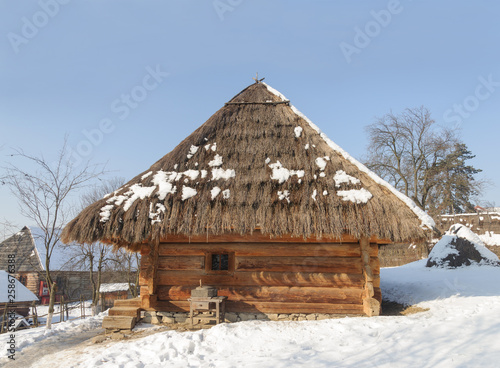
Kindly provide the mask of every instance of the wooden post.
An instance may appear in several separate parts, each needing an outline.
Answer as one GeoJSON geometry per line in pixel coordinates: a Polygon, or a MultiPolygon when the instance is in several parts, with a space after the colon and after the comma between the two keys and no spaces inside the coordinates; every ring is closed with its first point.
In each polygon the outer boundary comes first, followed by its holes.
{"type": "Polygon", "coordinates": [[[159,239],[149,244],[149,253],[144,257],[148,257],[149,264],[145,272],[144,276],[147,280],[147,286],[148,290],[147,295],[141,296],[141,303],[143,308],[154,308],[157,302],[157,284],[158,286],[157,277],[158,273],[159,251],[159,239]]]}
{"type": "Polygon", "coordinates": [[[60,322],[64,322],[64,298],[65,297],[61,296],[60,307],[60,314],[61,312],[60,322]]]}
{"type": "Polygon", "coordinates": [[[6,319],[7,313],[8,303],[6,303],[5,306],[3,314],[2,323],[0,330],[0,333],[3,333],[4,331],[4,324],[6,324],[7,329],[8,327],[8,323],[10,322],[6,319]]]}
{"type": "Polygon", "coordinates": [[[359,242],[361,249],[361,254],[363,271],[364,281],[364,290],[362,298],[363,300],[363,308],[365,313],[369,316],[376,316],[380,314],[380,305],[379,301],[374,298],[374,294],[373,279],[374,281],[373,271],[370,265],[370,243],[368,238],[362,237],[359,242]]]}
{"type": "Polygon", "coordinates": [[[38,327],[39,323],[38,322],[38,318],[36,304],[34,300],[32,303],[32,311],[33,321],[34,327],[38,327]]]}

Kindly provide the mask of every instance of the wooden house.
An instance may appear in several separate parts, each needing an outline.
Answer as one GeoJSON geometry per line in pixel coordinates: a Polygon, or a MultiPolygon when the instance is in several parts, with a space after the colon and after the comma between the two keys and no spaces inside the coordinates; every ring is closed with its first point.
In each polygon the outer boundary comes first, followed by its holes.
{"type": "Polygon", "coordinates": [[[256,82],[235,96],[173,150],[121,188],[83,210],[63,231],[63,241],[91,242],[100,241],[141,253],[142,261],[140,274],[141,298],[136,305],[145,310],[188,312],[190,291],[201,283],[217,287],[219,295],[227,297],[227,311],[261,313],[315,313],[361,315],[378,315],[381,298],[378,253],[379,244],[426,239],[426,230],[434,227],[434,221],[410,200],[374,174],[334,143],[277,91],[263,83],[256,82]]]}
{"type": "MultiPolygon", "coordinates": [[[[48,303],[49,294],[45,281],[45,258],[46,250],[44,244],[44,234],[42,230],[38,228],[25,226],[17,233],[6,239],[0,243],[0,270],[8,270],[9,264],[9,259],[14,260],[15,270],[14,276],[33,293],[39,298],[42,304],[48,303]]],[[[50,261],[50,269],[53,273],[53,278],[56,282],[58,286],[57,301],[63,296],[67,299],[77,299],[81,296],[88,298],[91,296],[91,291],[88,271],[75,270],[70,261],[71,254],[62,243],[58,242],[55,246],[50,261]]]]}

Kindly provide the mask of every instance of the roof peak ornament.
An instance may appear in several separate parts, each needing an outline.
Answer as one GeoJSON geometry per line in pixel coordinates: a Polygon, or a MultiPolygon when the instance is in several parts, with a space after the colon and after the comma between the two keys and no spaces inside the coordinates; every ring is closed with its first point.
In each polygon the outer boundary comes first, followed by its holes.
{"type": "Polygon", "coordinates": [[[260,79],[258,77],[258,72],[256,72],[256,77],[252,78],[255,82],[257,84],[261,82],[265,79],[265,77],[260,79]]]}

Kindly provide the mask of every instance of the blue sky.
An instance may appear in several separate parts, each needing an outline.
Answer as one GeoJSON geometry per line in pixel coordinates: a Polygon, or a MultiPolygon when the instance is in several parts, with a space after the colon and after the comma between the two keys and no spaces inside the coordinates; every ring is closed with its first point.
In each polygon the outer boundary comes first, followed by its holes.
{"type": "MultiPolygon", "coordinates": [[[[210,0],[149,1],[113,0],[101,1],[69,0],[14,1],[0,0],[0,160],[3,166],[11,161],[12,148],[21,148],[31,154],[53,157],[66,135],[74,152],[97,163],[105,162],[112,175],[129,179],[144,170],[172,149],[232,97],[251,83],[256,71],[269,84],[281,92],[333,140],[355,157],[362,160],[367,148],[367,135],[364,128],[386,113],[423,105],[430,109],[435,120],[442,126],[461,127],[461,137],[476,157],[472,162],[492,184],[481,199],[500,205],[500,172],[495,152],[500,132],[500,4],[492,1],[382,1],[210,0]]],[[[0,186],[0,221],[7,219],[20,225],[28,223],[20,214],[15,200],[5,187],[0,186]]]]}

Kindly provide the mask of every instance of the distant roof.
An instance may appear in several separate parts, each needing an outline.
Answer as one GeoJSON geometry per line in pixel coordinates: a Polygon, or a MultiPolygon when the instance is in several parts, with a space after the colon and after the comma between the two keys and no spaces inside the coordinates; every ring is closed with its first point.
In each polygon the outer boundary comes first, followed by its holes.
{"type": "Polygon", "coordinates": [[[100,285],[99,293],[104,293],[122,291],[128,291],[129,289],[129,284],[127,283],[105,283],[100,285]]]}
{"type": "MultiPolygon", "coordinates": [[[[8,255],[11,254],[15,255],[16,272],[36,272],[45,270],[45,259],[46,255],[45,240],[45,234],[43,230],[37,227],[31,227],[25,226],[22,230],[0,243],[0,270],[8,270],[8,255]]],[[[54,271],[66,271],[73,270],[69,261],[71,257],[70,250],[60,240],[55,246],[50,259],[50,269],[54,271]]]]}
{"type": "Polygon", "coordinates": [[[38,298],[20,282],[16,279],[8,275],[6,271],[0,270],[0,303],[7,303],[10,301],[8,297],[8,292],[9,288],[8,287],[11,280],[15,280],[14,283],[15,296],[14,301],[17,302],[38,301],[38,298]]]}
{"type": "Polygon", "coordinates": [[[410,199],[395,189],[335,144],[281,94],[264,83],[254,83],[239,93],[168,154],[120,188],[85,209],[64,228],[63,241],[91,242],[102,241],[137,250],[143,242],[166,238],[170,235],[217,235],[234,232],[244,234],[259,228],[262,233],[274,236],[289,235],[307,238],[327,236],[340,237],[346,234],[404,241],[426,238],[426,229],[432,229],[435,225],[433,220],[410,199]]]}

